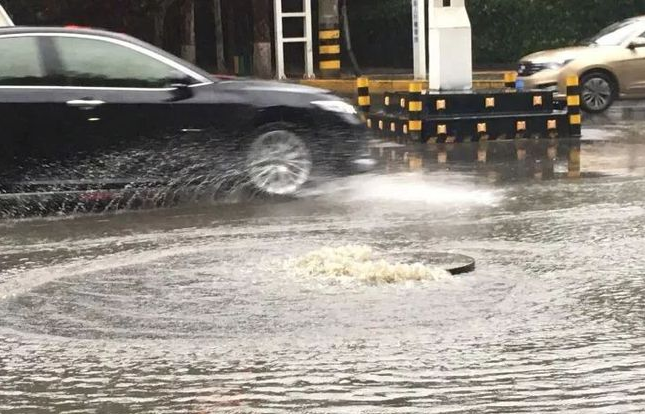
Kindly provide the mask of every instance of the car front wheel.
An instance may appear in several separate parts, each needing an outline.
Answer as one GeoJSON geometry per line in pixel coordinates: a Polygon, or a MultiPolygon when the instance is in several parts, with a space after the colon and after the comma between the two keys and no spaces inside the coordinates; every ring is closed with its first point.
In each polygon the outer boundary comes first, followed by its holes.
{"type": "Polygon", "coordinates": [[[297,192],[304,184],[308,182],[311,176],[313,165],[312,155],[306,140],[304,132],[285,124],[274,124],[263,127],[256,132],[247,154],[247,175],[253,187],[260,192],[270,195],[288,196],[297,192]]]}
{"type": "Polygon", "coordinates": [[[601,113],[608,109],[613,103],[617,95],[617,89],[613,80],[606,74],[599,72],[595,72],[583,76],[581,80],[581,96],[582,100],[581,105],[583,110],[592,113],[601,113]]]}

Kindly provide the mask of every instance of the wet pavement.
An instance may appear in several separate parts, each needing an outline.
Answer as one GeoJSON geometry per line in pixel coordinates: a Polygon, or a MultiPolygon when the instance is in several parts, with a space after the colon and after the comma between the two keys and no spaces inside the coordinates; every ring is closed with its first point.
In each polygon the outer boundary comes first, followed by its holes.
{"type": "Polygon", "coordinates": [[[233,200],[168,209],[0,221],[0,413],[510,413],[533,412],[624,413],[645,411],[645,290],[643,251],[645,247],[645,109],[629,104],[587,121],[583,145],[565,141],[478,144],[419,148],[375,148],[373,152],[384,160],[383,170],[366,176],[338,179],[291,201],[233,200]],[[422,263],[428,251],[464,253],[477,259],[478,269],[472,274],[393,283],[300,272],[293,263],[320,248],[355,249],[369,247],[388,262],[422,263]]]}

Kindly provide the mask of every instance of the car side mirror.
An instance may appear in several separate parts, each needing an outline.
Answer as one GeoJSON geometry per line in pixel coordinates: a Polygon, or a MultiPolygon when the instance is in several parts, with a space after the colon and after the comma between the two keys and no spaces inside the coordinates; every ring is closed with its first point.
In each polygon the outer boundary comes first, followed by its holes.
{"type": "Polygon", "coordinates": [[[629,43],[628,48],[631,50],[636,50],[634,49],[645,47],[645,38],[638,38],[633,41],[629,43]]]}
{"type": "Polygon", "coordinates": [[[189,99],[194,96],[193,91],[191,87],[193,80],[190,76],[180,72],[174,72],[168,79],[168,83],[171,90],[172,97],[171,101],[179,101],[189,99]]]}

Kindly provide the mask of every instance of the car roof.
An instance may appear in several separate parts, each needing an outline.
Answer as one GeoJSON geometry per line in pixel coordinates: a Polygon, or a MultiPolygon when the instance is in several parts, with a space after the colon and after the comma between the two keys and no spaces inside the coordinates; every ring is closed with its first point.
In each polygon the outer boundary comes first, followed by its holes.
{"type": "Polygon", "coordinates": [[[208,79],[213,79],[206,71],[166,51],[148,43],[126,34],[100,29],[81,27],[77,26],[59,27],[16,26],[10,27],[0,27],[0,36],[22,34],[26,35],[40,33],[51,34],[64,34],[87,35],[96,36],[124,41],[153,51],[172,60],[179,62],[190,69],[208,79]]]}
{"type": "Polygon", "coordinates": [[[81,34],[99,36],[122,40],[138,44],[142,46],[150,47],[152,46],[131,36],[122,33],[118,33],[102,29],[88,28],[76,26],[60,27],[47,27],[25,26],[9,26],[7,27],[0,27],[0,35],[15,34],[45,33],[52,34],[81,34]]]}
{"type": "Polygon", "coordinates": [[[645,15],[639,15],[641,16],[636,16],[624,19],[622,22],[634,22],[634,23],[638,22],[640,23],[645,22],[645,15]]]}

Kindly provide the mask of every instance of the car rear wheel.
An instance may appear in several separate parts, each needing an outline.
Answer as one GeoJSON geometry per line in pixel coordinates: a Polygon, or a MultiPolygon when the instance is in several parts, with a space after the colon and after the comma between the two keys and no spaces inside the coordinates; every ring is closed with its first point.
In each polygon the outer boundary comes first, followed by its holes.
{"type": "Polygon", "coordinates": [[[246,160],[248,177],[253,187],[260,192],[270,195],[293,195],[311,178],[313,163],[311,152],[302,132],[283,124],[275,124],[264,127],[257,131],[248,151],[246,160]]]}
{"type": "Polygon", "coordinates": [[[608,109],[613,103],[617,95],[617,88],[612,78],[606,74],[599,72],[593,72],[582,77],[581,84],[581,96],[582,100],[581,105],[583,110],[592,113],[601,113],[608,109]]]}

